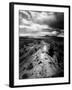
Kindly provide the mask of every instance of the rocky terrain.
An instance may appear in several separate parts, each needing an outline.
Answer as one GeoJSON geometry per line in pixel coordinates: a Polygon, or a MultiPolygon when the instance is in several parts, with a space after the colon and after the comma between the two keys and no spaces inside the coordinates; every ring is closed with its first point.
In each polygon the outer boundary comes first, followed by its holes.
{"type": "Polygon", "coordinates": [[[38,39],[33,38],[35,39],[31,38],[24,38],[20,37],[19,40],[20,43],[19,48],[19,79],[28,79],[39,78],[43,78],[58,77],[63,77],[64,75],[64,56],[63,51],[64,53],[63,46],[63,41],[64,39],[60,37],[61,38],[55,37],[46,37],[41,39],[37,38],[38,39]]]}

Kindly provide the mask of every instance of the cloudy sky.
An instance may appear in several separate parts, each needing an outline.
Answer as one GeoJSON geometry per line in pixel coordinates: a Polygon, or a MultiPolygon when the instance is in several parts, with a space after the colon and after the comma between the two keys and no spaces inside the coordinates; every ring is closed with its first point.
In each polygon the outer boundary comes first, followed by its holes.
{"type": "Polygon", "coordinates": [[[64,35],[64,14],[62,13],[55,12],[51,12],[37,11],[33,11],[23,10],[25,11],[21,10],[19,12],[19,28],[20,36],[27,36],[36,38],[45,36],[49,35],[47,36],[52,36],[63,37],[64,35]]]}

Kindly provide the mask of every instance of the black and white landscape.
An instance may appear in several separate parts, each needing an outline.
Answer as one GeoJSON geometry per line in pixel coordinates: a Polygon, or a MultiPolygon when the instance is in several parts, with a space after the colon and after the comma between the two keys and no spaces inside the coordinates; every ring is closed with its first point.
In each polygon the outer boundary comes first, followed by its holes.
{"type": "Polygon", "coordinates": [[[20,10],[19,13],[19,79],[28,79],[39,78],[43,78],[64,77],[64,13],[58,12],[39,11],[22,10],[20,10]]]}

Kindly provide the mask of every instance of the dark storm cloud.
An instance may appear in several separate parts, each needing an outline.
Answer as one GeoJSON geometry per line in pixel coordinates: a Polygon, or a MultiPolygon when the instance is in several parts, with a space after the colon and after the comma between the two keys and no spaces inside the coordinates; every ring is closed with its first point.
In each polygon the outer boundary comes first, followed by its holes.
{"type": "Polygon", "coordinates": [[[50,24],[50,26],[55,28],[64,29],[64,14],[62,13],[55,13],[56,21],[50,24]]]}

